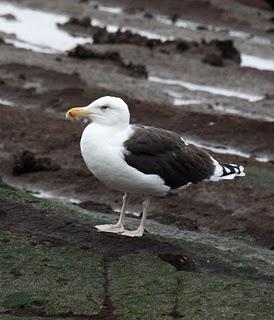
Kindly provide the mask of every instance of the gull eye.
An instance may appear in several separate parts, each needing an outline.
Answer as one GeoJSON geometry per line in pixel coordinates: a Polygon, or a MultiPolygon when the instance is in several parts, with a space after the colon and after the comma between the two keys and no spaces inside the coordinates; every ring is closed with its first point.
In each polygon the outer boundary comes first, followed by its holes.
{"type": "Polygon", "coordinates": [[[108,109],[108,106],[101,106],[101,110],[105,110],[108,109]]]}

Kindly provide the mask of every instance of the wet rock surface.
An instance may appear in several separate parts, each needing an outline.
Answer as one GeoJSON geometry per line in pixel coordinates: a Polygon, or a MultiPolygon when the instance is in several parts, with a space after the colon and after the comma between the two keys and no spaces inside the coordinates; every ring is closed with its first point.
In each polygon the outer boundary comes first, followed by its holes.
{"type": "MultiPolygon", "coordinates": [[[[10,184],[46,197],[54,197],[81,205],[84,215],[77,210],[67,216],[70,210],[55,203],[40,200],[2,185],[0,206],[1,252],[5,252],[0,264],[7,283],[21,283],[19,289],[5,287],[5,294],[0,293],[0,319],[37,318],[129,319],[137,315],[141,320],[149,315],[149,319],[225,319],[246,317],[268,320],[273,313],[273,268],[269,266],[274,248],[273,197],[274,193],[273,104],[273,35],[269,30],[273,29],[273,15],[266,1],[239,0],[231,2],[209,1],[141,1],[105,0],[96,7],[87,1],[61,0],[57,2],[34,0],[13,1],[9,3],[68,16],[68,23],[60,22],[56,29],[72,35],[73,40],[83,36],[84,41],[68,50],[47,54],[27,48],[16,47],[15,36],[0,31],[1,44],[0,61],[0,175],[10,184]],[[142,239],[127,239],[95,232],[94,224],[116,222],[122,198],[120,193],[108,189],[91,175],[84,165],[79,149],[79,140],[86,123],[65,121],[64,113],[70,106],[83,106],[104,95],[120,96],[128,103],[132,117],[130,122],[156,126],[176,131],[188,141],[204,146],[220,161],[228,163],[240,163],[246,167],[246,178],[229,181],[193,185],[170,198],[152,199],[147,232],[142,239]],[[13,155],[24,150],[31,150],[31,173],[17,175],[12,174],[13,155]],[[46,158],[60,166],[60,171],[36,171],[37,160],[46,158]],[[32,280],[45,290],[34,294],[31,288],[32,280]],[[41,282],[41,272],[51,279],[49,285],[41,282]],[[135,310],[131,300],[141,300],[135,310]],[[206,307],[200,308],[204,298],[206,307]],[[68,287],[65,295],[60,292],[68,287]]],[[[132,195],[127,216],[128,227],[135,228],[140,217],[142,197],[132,195]]]]}

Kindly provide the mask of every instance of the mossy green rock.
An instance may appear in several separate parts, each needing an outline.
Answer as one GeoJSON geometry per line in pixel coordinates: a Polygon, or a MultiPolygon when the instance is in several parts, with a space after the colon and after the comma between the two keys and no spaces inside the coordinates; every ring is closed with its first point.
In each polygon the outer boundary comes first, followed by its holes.
{"type": "Polygon", "coordinates": [[[0,320],[30,320],[28,319],[35,320],[49,320],[49,318],[43,317],[27,317],[19,316],[7,315],[3,315],[1,316],[0,314],[0,320]]]}
{"type": "Polygon", "coordinates": [[[253,245],[242,242],[233,249],[222,248],[222,238],[215,246],[211,237],[203,242],[196,240],[204,234],[197,234],[190,240],[171,236],[147,235],[139,239],[130,239],[115,235],[96,233],[92,225],[105,218],[101,215],[87,214],[52,201],[37,199],[28,194],[9,188],[2,184],[0,190],[0,320],[51,319],[67,318],[72,319],[80,319],[171,320],[175,319],[190,320],[274,320],[274,288],[273,253],[256,247],[257,254],[250,254],[253,245]],[[191,263],[184,264],[186,257],[191,263]]]}
{"type": "Polygon", "coordinates": [[[1,280],[0,303],[0,311],[19,309],[26,306],[30,306],[36,310],[46,309],[49,314],[58,314],[72,312],[76,314],[91,314],[99,312],[103,296],[103,278],[102,273],[101,258],[91,252],[85,252],[69,245],[65,246],[52,247],[46,244],[37,244],[32,242],[26,238],[19,238],[9,234],[2,233],[0,245],[0,264],[1,280]]]}
{"type": "Polygon", "coordinates": [[[175,268],[170,267],[158,258],[145,254],[125,256],[112,265],[112,284],[111,291],[115,308],[120,319],[179,319],[193,320],[208,319],[212,320],[229,319],[233,320],[260,319],[265,320],[274,319],[274,288],[272,284],[267,284],[254,282],[231,277],[209,275],[200,273],[186,272],[176,272],[175,268]]]}
{"type": "Polygon", "coordinates": [[[26,292],[16,292],[18,293],[11,294],[7,296],[6,295],[2,304],[2,307],[7,308],[5,309],[21,308],[31,304],[32,302],[32,295],[26,292]]]}

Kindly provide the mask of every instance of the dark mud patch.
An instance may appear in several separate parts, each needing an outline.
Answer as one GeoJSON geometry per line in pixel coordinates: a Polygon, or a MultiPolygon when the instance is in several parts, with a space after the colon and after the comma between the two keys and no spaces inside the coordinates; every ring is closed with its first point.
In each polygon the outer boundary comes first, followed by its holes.
{"type": "Polygon", "coordinates": [[[184,271],[195,272],[196,270],[195,264],[189,256],[180,254],[173,254],[167,253],[169,254],[160,254],[159,257],[164,261],[170,264],[175,267],[177,271],[184,271]]]}
{"type": "Polygon", "coordinates": [[[131,62],[125,62],[118,51],[97,52],[85,46],[79,45],[67,53],[69,57],[71,57],[81,59],[93,59],[97,60],[110,61],[115,63],[120,67],[128,72],[128,74],[132,76],[137,77],[147,78],[148,76],[148,72],[145,66],[140,64],[135,64],[131,62]]]}
{"type": "Polygon", "coordinates": [[[61,166],[55,163],[49,158],[47,157],[37,158],[33,152],[29,151],[25,151],[22,153],[14,156],[13,174],[15,175],[19,175],[31,172],[44,171],[57,171],[61,169],[61,166]]]}
{"type": "Polygon", "coordinates": [[[107,60],[122,63],[122,59],[119,53],[120,52],[115,51],[97,52],[82,45],[79,45],[67,53],[69,57],[72,57],[82,59],[92,59],[107,60]]]}
{"type": "Polygon", "coordinates": [[[80,17],[72,16],[67,22],[63,23],[58,23],[58,27],[67,31],[73,34],[77,34],[81,35],[85,34],[93,37],[95,33],[99,31],[103,28],[95,26],[91,26],[91,18],[88,16],[84,16],[80,17]]]}
{"type": "Polygon", "coordinates": [[[241,61],[240,53],[238,50],[235,46],[232,40],[213,40],[207,43],[203,41],[203,48],[201,48],[204,52],[204,57],[202,61],[207,64],[209,64],[215,66],[224,66],[226,61],[230,61],[240,65],[241,61]]]}
{"type": "Polygon", "coordinates": [[[58,26],[62,27],[67,26],[77,26],[87,28],[91,28],[89,29],[97,31],[98,29],[96,27],[92,27],[91,24],[91,18],[89,16],[86,16],[78,18],[76,17],[71,17],[66,23],[62,24],[58,24],[58,26]]]}

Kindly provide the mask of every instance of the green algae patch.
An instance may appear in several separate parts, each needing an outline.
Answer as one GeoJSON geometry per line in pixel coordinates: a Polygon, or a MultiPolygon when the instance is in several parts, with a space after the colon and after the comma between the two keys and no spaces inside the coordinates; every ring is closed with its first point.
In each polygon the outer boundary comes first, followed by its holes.
{"type": "Polygon", "coordinates": [[[20,202],[28,203],[39,202],[39,198],[35,198],[28,193],[19,191],[7,185],[0,181],[0,200],[12,200],[20,202]]]}
{"type": "Polygon", "coordinates": [[[44,243],[40,244],[25,238],[15,236],[9,233],[0,232],[0,276],[1,280],[0,289],[0,312],[7,311],[12,311],[26,307],[34,312],[43,312],[47,314],[57,314],[70,312],[74,314],[94,314],[99,313],[103,299],[103,284],[102,259],[97,255],[88,250],[82,250],[78,247],[69,245],[63,246],[54,246],[44,243]]]}
{"type": "Polygon", "coordinates": [[[67,217],[72,218],[76,218],[83,223],[90,223],[94,222],[94,218],[90,215],[82,213],[78,210],[74,209],[72,206],[68,206],[60,202],[54,200],[50,200],[36,197],[29,193],[18,190],[0,181],[0,201],[8,201],[16,203],[26,204],[32,206],[36,209],[47,210],[47,214],[67,217]]]}
{"type": "Polygon", "coordinates": [[[271,189],[273,189],[274,183],[274,171],[263,168],[261,168],[253,166],[248,166],[245,171],[246,171],[245,183],[249,184],[250,183],[255,185],[259,185],[267,187],[271,187],[271,189]]]}
{"type": "Polygon", "coordinates": [[[177,282],[176,273],[174,268],[157,257],[146,253],[133,254],[123,257],[112,263],[110,273],[110,289],[111,297],[115,312],[119,317],[119,319],[150,320],[157,319],[161,319],[165,320],[172,319],[171,315],[176,297],[176,292],[177,282]]]}
{"type": "Polygon", "coordinates": [[[178,275],[179,282],[178,295],[178,311],[184,320],[199,320],[203,319],[218,320],[254,320],[252,319],[269,320],[274,319],[274,285],[258,283],[251,281],[242,280],[238,278],[209,276],[209,275],[194,273],[182,273],[178,275]]]}
{"type": "Polygon", "coordinates": [[[254,319],[267,320],[274,319],[274,286],[258,282],[243,280],[239,278],[209,275],[200,273],[177,271],[172,267],[162,261],[157,257],[142,253],[142,254],[129,255],[120,259],[112,264],[110,274],[111,283],[110,287],[111,297],[115,311],[119,319],[123,319],[146,320],[144,319],[157,320],[180,319],[187,320],[250,320],[254,319]]]}
{"type": "MultiPolygon", "coordinates": [[[[22,308],[33,303],[32,297],[30,293],[26,292],[16,292],[16,293],[5,296],[4,300],[2,304],[2,305],[5,309],[9,309],[22,308]]],[[[18,272],[17,274],[18,276],[22,274],[18,272]]]]}
{"type": "MultiPolygon", "coordinates": [[[[0,315],[0,320],[48,320],[51,318],[41,317],[24,317],[20,316],[6,315],[0,315]]],[[[55,319],[57,319],[56,317],[55,319]]]]}

